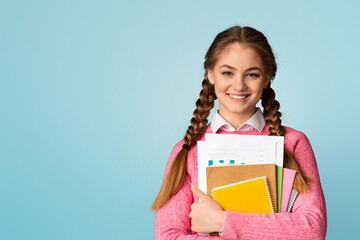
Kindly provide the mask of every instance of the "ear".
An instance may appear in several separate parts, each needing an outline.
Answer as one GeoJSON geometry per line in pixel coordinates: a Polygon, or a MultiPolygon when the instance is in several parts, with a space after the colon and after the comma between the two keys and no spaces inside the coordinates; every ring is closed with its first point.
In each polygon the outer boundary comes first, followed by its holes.
{"type": "Polygon", "coordinates": [[[214,84],[215,80],[214,82],[214,74],[213,70],[208,69],[207,71],[207,75],[208,79],[211,84],[214,84]]]}

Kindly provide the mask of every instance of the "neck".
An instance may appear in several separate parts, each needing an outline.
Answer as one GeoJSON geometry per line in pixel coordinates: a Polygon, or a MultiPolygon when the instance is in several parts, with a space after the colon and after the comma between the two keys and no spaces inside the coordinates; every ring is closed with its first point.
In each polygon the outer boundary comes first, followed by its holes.
{"type": "Polygon", "coordinates": [[[237,130],[239,127],[253,116],[257,110],[256,107],[255,109],[248,113],[244,114],[238,114],[234,113],[228,114],[224,114],[219,108],[219,115],[226,121],[235,129],[237,130]]]}

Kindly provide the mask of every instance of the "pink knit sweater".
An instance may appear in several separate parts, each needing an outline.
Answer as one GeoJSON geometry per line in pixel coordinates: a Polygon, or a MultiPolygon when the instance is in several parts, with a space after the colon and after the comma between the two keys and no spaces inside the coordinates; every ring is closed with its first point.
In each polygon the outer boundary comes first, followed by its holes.
{"type": "MultiPolygon", "coordinates": [[[[294,204],[292,213],[248,214],[226,211],[222,239],[325,239],[327,224],[325,201],[321,185],[317,166],[313,151],[307,137],[303,133],[285,126],[285,148],[289,150],[294,156],[301,168],[304,174],[314,180],[310,185],[311,191],[308,193],[300,193],[294,204]]],[[[191,192],[191,183],[198,187],[197,158],[197,146],[193,145],[188,153],[187,172],[185,183],[178,193],[169,200],[165,206],[156,212],[155,223],[155,239],[204,239],[208,240],[213,239],[220,239],[220,237],[208,236],[201,236],[191,232],[191,220],[189,216],[191,204],[199,199],[191,192]]],[[[216,133],[227,134],[260,135],[269,135],[269,128],[265,127],[261,133],[256,130],[241,132],[232,132],[220,130],[216,133]]],[[[166,167],[165,174],[166,176],[171,162],[182,147],[184,141],[180,141],[174,147],[171,153],[166,167]]],[[[205,133],[212,133],[210,126],[208,126],[205,133]]],[[[204,140],[204,134],[201,140],[204,140]]]]}

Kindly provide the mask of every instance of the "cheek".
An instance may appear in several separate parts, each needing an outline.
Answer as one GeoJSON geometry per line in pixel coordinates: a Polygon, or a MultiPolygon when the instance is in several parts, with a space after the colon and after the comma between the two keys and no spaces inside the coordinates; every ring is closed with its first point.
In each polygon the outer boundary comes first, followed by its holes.
{"type": "Polygon", "coordinates": [[[215,93],[218,98],[220,98],[218,97],[222,98],[226,92],[226,86],[220,84],[216,84],[215,87],[215,93]]]}
{"type": "Polygon", "coordinates": [[[263,92],[263,88],[259,88],[257,91],[257,96],[256,97],[258,102],[260,100],[263,92]]]}
{"type": "Polygon", "coordinates": [[[229,83],[221,78],[216,78],[215,83],[215,87],[216,91],[221,92],[221,91],[225,91],[229,86],[228,87],[229,83]]]}
{"type": "Polygon", "coordinates": [[[256,82],[253,82],[252,87],[250,88],[252,88],[254,92],[261,93],[262,93],[264,86],[264,81],[260,81],[256,82]]]}

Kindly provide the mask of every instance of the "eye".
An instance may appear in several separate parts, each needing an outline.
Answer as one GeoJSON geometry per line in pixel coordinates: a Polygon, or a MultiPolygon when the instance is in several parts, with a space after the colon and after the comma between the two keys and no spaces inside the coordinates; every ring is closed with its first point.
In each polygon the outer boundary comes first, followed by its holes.
{"type": "Polygon", "coordinates": [[[226,71],[221,73],[226,76],[231,76],[232,74],[232,72],[226,71]]]}
{"type": "Polygon", "coordinates": [[[260,76],[259,74],[255,73],[250,73],[246,74],[246,76],[252,78],[256,78],[260,76]]]}

